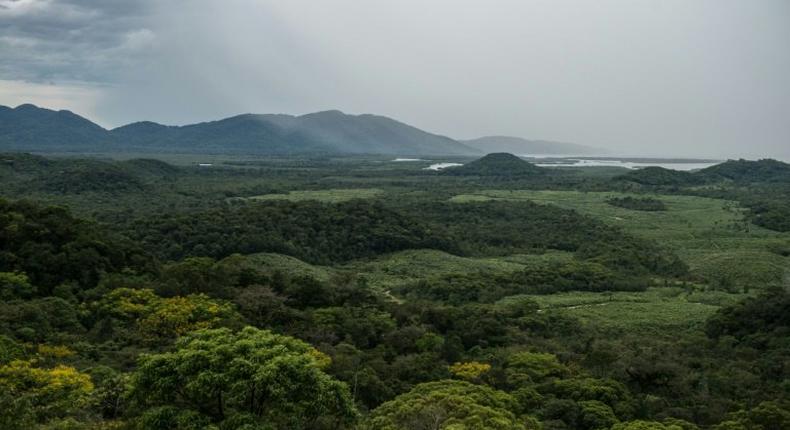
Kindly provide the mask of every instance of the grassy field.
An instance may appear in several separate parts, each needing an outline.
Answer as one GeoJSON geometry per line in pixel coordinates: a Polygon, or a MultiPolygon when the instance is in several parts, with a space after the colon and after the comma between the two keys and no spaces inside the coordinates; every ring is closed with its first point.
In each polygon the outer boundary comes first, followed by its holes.
{"type": "Polygon", "coordinates": [[[734,303],[745,296],[741,294],[730,294],[718,291],[703,291],[692,288],[668,287],[666,288],[650,288],[644,292],[613,292],[609,293],[577,292],[560,293],[549,295],[529,295],[515,296],[502,299],[503,303],[522,297],[530,298],[538,303],[542,311],[552,310],[562,312],[575,317],[588,324],[593,324],[606,330],[619,331],[630,331],[636,329],[644,332],[665,335],[673,330],[683,330],[699,328],[709,316],[721,306],[734,303]]]}
{"type": "Polygon", "coordinates": [[[298,201],[313,200],[330,203],[336,203],[356,199],[365,199],[377,197],[385,193],[383,190],[376,188],[357,188],[355,189],[335,189],[308,191],[293,191],[282,194],[269,194],[247,197],[243,199],[260,201],[273,200],[279,200],[298,201]]]}
{"type": "Polygon", "coordinates": [[[461,257],[435,250],[410,250],[390,254],[371,261],[360,261],[347,264],[343,269],[359,273],[367,279],[371,286],[387,289],[397,285],[413,282],[422,278],[456,274],[486,273],[490,274],[515,272],[524,269],[530,265],[549,260],[567,259],[572,258],[572,254],[557,251],[539,255],[517,255],[495,258],[469,258],[461,257]]]}
{"type": "Polygon", "coordinates": [[[770,251],[773,246],[790,242],[790,234],[779,233],[749,224],[744,219],[743,210],[731,201],[689,196],[649,195],[664,202],[668,210],[652,212],[632,210],[609,205],[606,200],[612,197],[623,197],[631,194],[608,192],[548,191],[514,190],[489,190],[475,193],[454,196],[451,201],[459,203],[502,199],[509,200],[525,200],[572,209],[620,227],[634,235],[654,240],[676,252],[689,266],[693,274],[711,282],[723,282],[732,283],[734,288],[745,286],[759,288],[768,284],[780,284],[790,272],[790,259],[770,251]]]}

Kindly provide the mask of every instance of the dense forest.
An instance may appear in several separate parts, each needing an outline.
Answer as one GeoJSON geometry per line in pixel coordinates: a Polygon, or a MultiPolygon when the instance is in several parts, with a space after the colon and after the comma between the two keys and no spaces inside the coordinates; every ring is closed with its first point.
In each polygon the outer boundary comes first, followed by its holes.
{"type": "Polygon", "coordinates": [[[97,429],[312,429],[777,430],[790,428],[790,245],[786,165],[771,160],[730,162],[694,173],[644,169],[628,172],[580,168],[491,178],[491,168],[448,175],[379,159],[212,160],[209,168],[190,161],[71,159],[5,154],[0,169],[0,429],[92,430],[97,429]],[[562,205],[565,196],[574,196],[573,207],[562,205]]]}

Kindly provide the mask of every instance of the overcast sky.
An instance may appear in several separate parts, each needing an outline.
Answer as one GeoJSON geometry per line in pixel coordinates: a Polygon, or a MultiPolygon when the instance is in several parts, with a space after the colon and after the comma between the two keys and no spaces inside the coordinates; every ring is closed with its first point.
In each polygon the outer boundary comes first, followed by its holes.
{"type": "Polygon", "coordinates": [[[386,115],[427,130],[459,139],[494,134],[574,142],[613,149],[618,153],[636,155],[739,157],[779,156],[790,159],[790,0],[740,0],[503,1],[491,0],[285,0],[273,1],[213,0],[0,0],[0,104],[15,106],[26,101],[56,109],[70,109],[108,127],[146,119],[173,125],[215,119],[245,112],[300,114],[329,109],[386,115]]]}

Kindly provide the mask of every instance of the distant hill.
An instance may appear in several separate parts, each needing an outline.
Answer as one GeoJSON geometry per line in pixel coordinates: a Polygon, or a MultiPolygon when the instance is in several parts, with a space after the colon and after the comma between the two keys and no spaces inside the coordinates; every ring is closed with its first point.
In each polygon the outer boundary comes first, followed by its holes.
{"type": "Polygon", "coordinates": [[[730,160],[701,170],[695,175],[709,181],[724,180],[728,180],[739,183],[758,182],[785,182],[790,183],[790,164],[772,159],[763,159],[755,161],[741,159],[739,160],[730,160]]]}
{"type": "Polygon", "coordinates": [[[479,159],[473,161],[461,166],[443,169],[442,173],[447,175],[462,176],[483,176],[512,177],[535,176],[544,174],[547,170],[543,168],[536,166],[514,155],[507,153],[490,153],[479,159]]]}
{"type": "Polygon", "coordinates": [[[731,160],[693,172],[680,171],[658,167],[648,167],[635,170],[613,178],[618,181],[628,181],[651,186],[681,186],[718,183],[723,182],[732,182],[743,184],[758,182],[775,182],[790,183],[790,164],[771,159],[764,159],[756,161],[742,160],[731,160]]]}
{"type": "Polygon", "coordinates": [[[107,161],[92,159],[55,158],[49,159],[35,155],[14,153],[0,154],[0,179],[5,178],[10,182],[24,185],[36,190],[59,194],[78,194],[88,192],[105,192],[109,193],[145,190],[148,183],[173,179],[181,172],[180,168],[161,161],[148,159],[135,159],[123,161],[107,161]]]}
{"type": "Polygon", "coordinates": [[[108,130],[70,111],[54,111],[27,104],[14,108],[0,106],[0,147],[5,150],[53,152],[115,152],[128,151],[201,153],[252,154],[304,154],[311,153],[344,154],[429,155],[473,155],[481,152],[449,138],[430,133],[386,117],[366,114],[350,115],[337,111],[326,111],[299,116],[244,114],[220,120],[182,126],[168,126],[150,122],[139,122],[108,130]]]}
{"type": "Polygon", "coordinates": [[[4,150],[69,151],[107,150],[110,143],[107,131],[98,125],[78,115],[66,110],[56,111],[40,108],[30,104],[24,104],[12,109],[5,106],[0,106],[0,147],[4,150]]]}
{"type": "Polygon", "coordinates": [[[597,148],[571,143],[542,140],[528,140],[520,137],[504,136],[488,136],[470,140],[461,140],[462,143],[485,153],[504,152],[520,155],[537,155],[542,154],[565,155],[581,155],[602,154],[606,151],[597,148]]]}
{"type": "Polygon", "coordinates": [[[620,181],[628,181],[637,183],[642,185],[659,186],[678,186],[692,184],[697,182],[697,178],[692,173],[685,171],[681,171],[655,166],[648,167],[637,169],[616,177],[614,179],[620,181]]]}

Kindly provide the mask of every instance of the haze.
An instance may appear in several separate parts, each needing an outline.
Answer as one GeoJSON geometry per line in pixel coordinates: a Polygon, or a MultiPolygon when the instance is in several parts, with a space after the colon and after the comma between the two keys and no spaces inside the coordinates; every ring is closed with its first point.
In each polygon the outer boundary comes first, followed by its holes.
{"type": "Polygon", "coordinates": [[[386,115],[435,133],[462,139],[494,134],[564,141],[607,148],[620,155],[790,158],[790,1],[641,1],[308,1],[218,1],[0,0],[0,104],[13,106],[28,102],[56,109],[70,109],[108,127],[141,120],[178,124],[216,119],[245,112],[298,114],[329,109],[386,115]]]}

